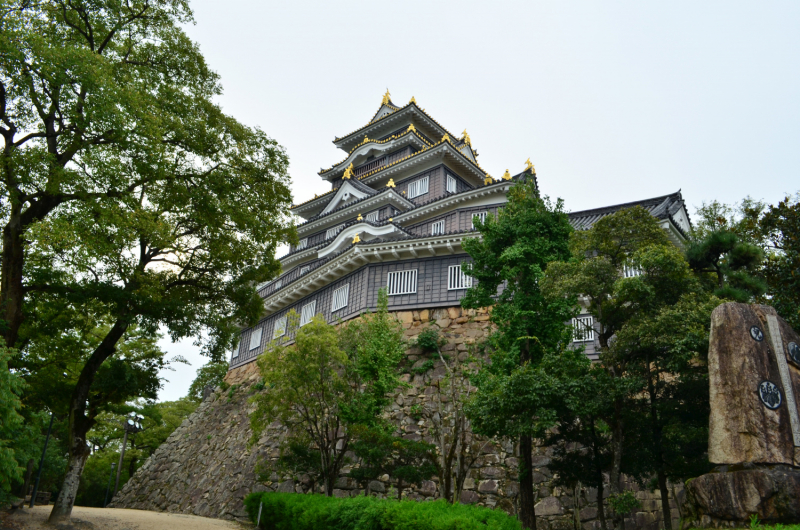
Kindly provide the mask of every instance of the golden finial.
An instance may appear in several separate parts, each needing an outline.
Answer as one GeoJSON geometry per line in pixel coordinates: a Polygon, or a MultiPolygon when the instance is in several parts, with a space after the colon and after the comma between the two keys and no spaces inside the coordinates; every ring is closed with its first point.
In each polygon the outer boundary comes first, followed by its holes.
{"type": "Polygon", "coordinates": [[[393,222],[393,218],[389,218],[388,220],[389,222],[393,222]]]}
{"type": "Polygon", "coordinates": [[[489,185],[493,183],[494,181],[494,180],[488,173],[485,178],[484,183],[485,185],[489,185]]]}
{"type": "Polygon", "coordinates": [[[406,194],[406,191],[404,190],[400,192],[404,195],[406,194]]]}
{"type": "Polygon", "coordinates": [[[350,179],[353,173],[353,163],[351,163],[345,170],[345,171],[342,178],[343,180],[348,179],[350,179]]]}
{"type": "Polygon", "coordinates": [[[385,105],[389,105],[390,103],[390,93],[387,87],[387,90],[385,94],[383,95],[382,104],[385,105]]]}
{"type": "Polygon", "coordinates": [[[506,170],[502,177],[505,180],[509,180],[512,178],[510,174],[508,169],[506,169],[506,170]]]}
{"type": "Polygon", "coordinates": [[[357,221],[362,221],[363,219],[361,213],[359,213],[357,219],[357,221]]]}
{"type": "Polygon", "coordinates": [[[413,103],[416,104],[416,101],[414,97],[412,95],[412,97],[409,102],[409,103],[413,103]]]}
{"type": "Polygon", "coordinates": [[[535,169],[534,166],[530,160],[530,158],[528,158],[525,163],[526,164],[525,171],[530,170],[535,173],[535,169]]]}
{"type": "Polygon", "coordinates": [[[393,180],[393,178],[390,178],[390,179],[386,186],[390,188],[395,188],[396,186],[393,180]]]}
{"type": "Polygon", "coordinates": [[[444,136],[443,136],[441,141],[443,142],[448,141],[449,143],[450,139],[450,138],[448,134],[446,132],[444,136]]]}
{"type": "Polygon", "coordinates": [[[465,129],[462,134],[462,138],[466,144],[471,146],[471,141],[466,129],[465,129]]]}
{"type": "Polygon", "coordinates": [[[356,233],[354,239],[353,237],[352,243],[355,244],[361,241],[358,233],[356,233]]]}
{"type": "Polygon", "coordinates": [[[415,126],[412,124],[410,124],[407,130],[408,131],[416,132],[415,126]]]}

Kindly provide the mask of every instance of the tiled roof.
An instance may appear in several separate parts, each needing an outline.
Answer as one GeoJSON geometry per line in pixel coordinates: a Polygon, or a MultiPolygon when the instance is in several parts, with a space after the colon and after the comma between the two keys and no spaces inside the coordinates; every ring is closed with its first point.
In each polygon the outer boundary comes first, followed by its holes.
{"type": "Polygon", "coordinates": [[[417,137],[426,145],[431,146],[432,144],[421,134],[416,131],[411,131],[407,130],[399,134],[391,136],[382,140],[372,139],[366,138],[361,142],[352,148],[348,154],[349,155],[339,162],[326,169],[321,170],[318,174],[323,175],[330,172],[347,160],[354,151],[363,145],[369,143],[382,144],[402,137],[409,133],[413,133],[417,137]]]}
{"type": "MultiPolygon", "coordinates": [[[[672,219],[672,217],[683,205],[683,199],[680,191],[672,194],[643,200],[576,212],[570,212],[569,215],[570,222],[575,229],[580,230],[586,230],[592,227],[596,222],[604,217],[624,209],[639,206],[643,207],[655,217],[659,219],[672,219]]],[[[686,235],[683,230],[677,223],[673,222],[677,229],[684,235],[686,235]]]]}
{"type": "MultiPolygon", "coordinates": [[[[374,198],[375,196],[393,191],[393,188],[386,188],[372,195],[348,203],[328,212],[319,214],[296,226],[299,228],[335,213],[351,207],[367,200],[374,198]]],[[[398,197],[411,204],[410,209],[414,208],[416,206],[409,200],[395,192],[398,197]]],[[[366,186],[365,184],[358,182],[362,186],[366,186]]]]}

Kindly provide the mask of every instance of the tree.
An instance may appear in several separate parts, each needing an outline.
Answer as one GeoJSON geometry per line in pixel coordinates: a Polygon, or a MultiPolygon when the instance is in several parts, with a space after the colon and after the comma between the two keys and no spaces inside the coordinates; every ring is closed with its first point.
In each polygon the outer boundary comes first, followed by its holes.
{"type": "Polygon", "coordinates": [[[782,317],[796,330],[800,330],[800,193],[793,198],[788,197],[768,209],[759,223],[763,235],[770,250],[765,267],[765,274],[771,303],[782,317]]]}
{"type": "Polygon", "coordinates": [[[4,222],[0,295],[6,323],[6,344],[17,344],[26,312],[26,293],[61,295],[80,307],[90,301],[103,305],[102,313],[110,317],[108,332],[87,358],[73,391],[69,406],[69,460],[65,480],[50,516],[53,522],[68,518],[88,450],[83,440],[94,422],[86,405],[97,375],[131,325],[137,324],[150,333],[165,325],[173,339],[209,332],[208,354],[217,359],[232,345],[233,322],[253,323],[262,306],[253,286],[274,276],[280,268],[274,255],[277,244],[295,237],[285,212],[291,202],[284,150],[262,132],[244,126],[224,114],[211,99],[221,92],[217,77],[179,26],[192,18],[185,1],[66,3],[55,0],[35,3],[21,2],[5,13],[0,34],[0,131],[5,141],[0,162],[4,222]]]}
{"type": "Polygon", "coordinates": [[[766,292],[766,283],[755,275],[761,265],[764,257],[762,250],[753,244],[741,241],[738,235],[730,230],[723,229],[709,233],[702,239],[691,241],[686,252],[687,259],[694,270],[714,276],[716,287],[713,292],[716,296],[740,302],[747,303],[766,292]]]}
{"type": "Polygon", "coordinates": [[[20,479],[23,470],[19,463],[19,459],[14,448],[14,433],[23,426],[23,418],[19,411],[21,407],[20,395],[23,387],[23,381],[14,373],[8,369],[8,360],[12,353],[7,348],[1,346],[0,351],[0,503],[6,503],[14,481],[20,479]]]}
{"type": "Polygon", "coordinates": [[[189,387],[188,398],[197,401],[202,401],[205,388],[209,386],[215,388],[221,385],[228,370],[229,366],[227,361],[221,360],[219,361],[212,361],[197,370],[197,375],[189,387]]]}
{"type": "Polygon", "coordinates": [[[575,297],[546,297],[540,287],[545,269],[551,262],[567,260],[570,256],[568,244],[571,228],[561,200],[554,205],[540,197],[534,180],[518,181],[509,191],[507,204],[497,217],[487,217],[485,222],[475,221],[482,237],[465,240],[463,245],[473,262],[464,265],[465,273],[478,280],[461,301],[464,308],[494,306],[490,319],[498,329],[489,339],[491,363],[484,366],[473,380],[478,388],[468,412],[474,431],[485,436],[499,436],[518,439],[520,455],[520,518],[524,528],[535,528],[532,452],[534,436],[541,434],[543,419],[538,408],[524,410],[516,407],[519,401],[517,392],[536,393],[537,389],[517,386],[533,382],[524,376],[537,365],[546,352],[560,349],[568,338],[567,323],[574,314],[575,297]]]}

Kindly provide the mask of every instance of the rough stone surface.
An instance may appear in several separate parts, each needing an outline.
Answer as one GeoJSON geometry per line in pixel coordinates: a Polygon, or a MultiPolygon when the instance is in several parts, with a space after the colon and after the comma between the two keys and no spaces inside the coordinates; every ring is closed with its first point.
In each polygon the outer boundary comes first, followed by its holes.
{"type": "MultiPolygon", "coordinates": [[[[251,433],[248,415],[253,408],[247,401],[260,377],[255,363],[249,363],[228,373],[226,380],[232,387],[225,391],[219,389],[201,404],[198,408],[143,465],[113,500],[113,506],[199,515],[246,521],[243,497],[253,491],[293,491],[304,494],[310,491],[310,483],[302,477],[295,481],[275,475],[260,483],[255,470],[256,464],[265,459],[277,459],[283,429],[277,425],[270,426],[252,447],[247,447],[251,433]]],[[[460,497],[462,503],[483,505],[515,514],[518,507],[519,485],[517,481],[519,455],[516,445],[508,440],[488,445],[470,472],[460,497]]],[[[548,468],[552,455],[552,448],[541,446],[534,448],[534,484],[541,500],[537,506],[537,526],[542,530],[574,530],[577,509],[586,530],[600,530],[596,518],[597,494],[588,488],[580,489],[577,503],[573,498],[574,492],[553,486],[553,473],[548,468]]],[[[430,309],[430,312],[398,312],[408,339],[413,339],[428,325],[437,325],[448,342],[443,350],[469,352],[469,345],[489,335],[488,312],[484,310],[465,311],[458,307],[430,309]],[[423,324],[423,316],[432,322],[423,324]]],[[[433,398],[433,383],[445,373],[439,360],[434,358],[434,368],[425,374],[405,373],[401,379],[410,386],[398,391],[393,400],[389,418],[404,429],[406,438],[431,441],[425,421],[413,419],[411,408],[433,398]]],[[[438,478],[423,483],[420,488],[412,487],[402,491],[405,498],[422,501],[441,497],[438,478]]],[[[336,483],[334,494],[338,497],[350,497],[365,493],[360,486],[343,475],[336,483]]],[[[371,492],[378,497],[397,496],[390,476],[384,475],[369,484],[371,492]]],[[[407,351],[408,366],[428,360],[419,349],[412,348],[407,351]]],[[[656,499],[655,494],[639,491],[632,481],[626,481],[624,486],[635,491],[644,501],[656,499]]],[[[658,503],[653,503],[652,516],[660,517],[658,503]]],[[[625,530],[636,530],[636,519],[625,530]]],[[[673,517],[673,527],[677,528],[677,512],[673,517]]],[[[675,491],[681,493],[682,485],[675,485],[675,491]]]]}
{"type": "MultiPolygon", "coordinates": [[[[709,460],[717,464],[753,463],[799,465],[800,461],[795,461],[795,446],[790,419],[790,408],[773,345],[775,340],[782,343],[783,355],[788,357],[788,342],[800,343],[800,338],[781,318],[777,317],[781,337],[772,337],[767,318],[777,316],[774,309],[768,306],[727,303],[717,307],[712,314],[709,356],[710,398],[709,439],[709,460]],[[766,380],[778,385],[783,394],[783,403],[773,411],[763,404],[758,393],[759,385],[766,380]],[[757,326],[763,334],[763,339],[759,341],[750,336],[752,326],[757,326]]],[[[790,362],[786,362],[792,385],[790,389],[796,399],[800,397],[800,369],[790,362]]],[[[796,413],[800,414],[797,402],[793,405],[796,413]]]]}
{"type": "Polygon", "coordinates": [[[723,470],[719,472],[709,473],[687,482],[686,493],[686,509],[689,516],[684,527],[698,526],[709,527],[740,526],[754,514],[764,523],[795,523],[800,520],[800,469],[784,466],[760,466],[750,469],[723,470]]]}

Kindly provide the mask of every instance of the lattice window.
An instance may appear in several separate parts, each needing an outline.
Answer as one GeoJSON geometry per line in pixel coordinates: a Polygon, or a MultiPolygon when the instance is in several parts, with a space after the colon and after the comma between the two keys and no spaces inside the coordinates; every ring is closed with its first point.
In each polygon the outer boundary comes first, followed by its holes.
{"type": "Polygon", "coordinates": [[[341,225],[331,228],[330,228],[326,231],[325,240],[330,239],[334,237],[343,229],[345,225],[341,223],[341,225]]]}
{"type": "Polygon", "coordinates": [[[457,191],[457,179],[452,176],[448,175],[447,178],[447,187],[446,191],[450,193],[456,193],[457,191]]]}
{"type": "Polygon", "coordinates": [[[252,331],[250,337],[249,350],[253,350],[259,347],[261,343],[262,333],[263,328],[258,328],[253,330],[252,331]]]}
{"type": "Polygon", "coordinates": [[[349,297],[349,284],[346,284],[334,290],[332,297],[332,304],[331,313],[335,312],[347,306],[349,297]]]}
{"type": "Polygon", "coordinates": [[[628,278],[637,277],[643,274],[643,271],[638,267],[631,264],[625,264],[623,267],[623,277],[628,278]]]}
{"type": "Polygon", "coordinates": [[[310,269],[312,267],[308,266],[305,266],[301,267],[299,274],[302,275],[306,274],[310,269]]]}
{"type": "Polygon", "coordinates": [[[370,213],[365,216],[365,218],[367,221],[375,223],[378,222],[379,215],[380,211],[376,211],[370,213]]]}
{"type": "Polygon", "coordinates": [[[576,317],[572,319],[573,333],[573,342],[589,342],[594,341],[593,316],[576,317]]]}
{"type": "Polygon", "coordinates": [[[309,323],[312,319],[315,313],[316,299],[303,306],[301,312],[300,325],[301,327],[309,323]]]}
{"type": "Polygon", "coordinates": [[[412,270],[398,271],[388,273],[388,279],[387,283],[388,295],[392,295],[413,294],[417,292],[417,269],[412,270]]]}
{"type": "Polygon", "coordinates": [[[301,239],[298,244],[296,250],[301,250],[306,248],[308,243],[308,239],[306,238],[302,239],[301,239]]]}
{"type": "Polygon", "coordinates": [[[475,219],[478,218],[481,222],[485,222],[487,214],[487,212],[477,212],[472,214],[472,229],[475,229],[475,219]]]}
{"type": "Polygon", "coordinates": [[[417,197],[422,195],[428,193],[429,189],[429,177],[425,176],[409,184],[408,187],[407,196],[409,199],[417,197]]]}
{"type": "Polygon", "coordinates": [[[431,235],[440,235],[444,234],[445,230],[445,220],[439,220],[431,224],[431,235]]]}
{"type": "Polygon", "coordinates": [[[287,320],[287,316],[283,316],[275,320],[273,332],[273,340],[277,338],[281,337],[286,334],[287,320]]]}
{"type": "Polygon", "coordinates": [[[472,287],[472,278],[464,273],[461,265],[454,265],[448,267],[448,290],[466,289],[472,287]]]}
{"type": "Polygon", "coordinates": [[[240,342],[236,341],[238,342],[234,345],[232,352],[232,359],[237,358],[239,355],[240,346],[240,342]]]}

